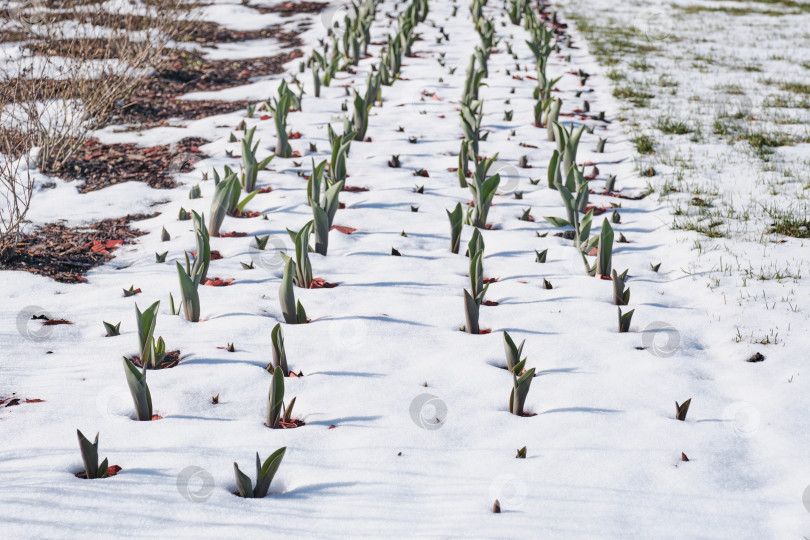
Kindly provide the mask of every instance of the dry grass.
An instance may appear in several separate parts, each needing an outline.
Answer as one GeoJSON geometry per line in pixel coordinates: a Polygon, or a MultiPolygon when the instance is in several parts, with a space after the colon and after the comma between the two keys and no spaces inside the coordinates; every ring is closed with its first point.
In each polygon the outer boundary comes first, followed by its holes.
{"type": "Polygon", "coordinates": [[[79,5],[84,9],[69,12],[70,21],[65,11],[47,11],[38,13],[37,24],[20,24],[27,30],[30,39],[21,45],[22,56],[0,72],[1,84],[14,92],[15,118],[29,129],[32,143],[40,148],[38,166],[45,173],[57,173],[89,137],[93,129],[106,121],[116,104],[126,99],[151,70],[160,68],[170,41],[186,34],[193,23],[193,9],[198,4],[173,0],[141,5],[141,11],[136,14],[103,10],[98,2],[66,1],[49,2],[49,7],[64,8],[79,5]]]}
{"type": "MultiPolygon", "coordinates": [[[[33,181],[29,169],[29,151],[31,147],[30,131],[23,123],[13,128],[0,126],[0,261],[15,251],[21,232],[21,227],[29,208],[33,189],[33,181]]],[[[17,93],[16,87],[0,88],[0,110],[5,110],[17,93]]]]}

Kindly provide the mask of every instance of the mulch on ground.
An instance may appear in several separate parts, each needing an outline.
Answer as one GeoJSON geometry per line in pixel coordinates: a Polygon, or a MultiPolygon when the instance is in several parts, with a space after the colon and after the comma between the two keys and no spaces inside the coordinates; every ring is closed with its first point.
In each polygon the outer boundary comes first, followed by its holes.
{"type": "Polygon", "coordinates": [[[130,222],[152,218],[159,214],[136,214],[114,219],[109,219],[81,227],[70,227],[57,223],[48,224],[22,236],[15,252],[5,260],[0,262],[0,270],[20,270],[50,277],[62,283],[71,283],[86,282],[83,275],[91,269],[113,259],[113,254],[109,251],[145,233],[129,227],[130,222]],[[98,250],[97,246],[105,246],[98,250]]]}
{"type": "Polygon", "coordinates": [[[289,1],[276,4],[272,6],[263,6],[249,5],[250,9],[254,9],[263,14],[270,13],[274,13],[289,16],[296,14],[318,13],[324,9],[328,4],[323,2],[311,2],[307,1],[299,2],[295,2],[289,1]]]}
{"type": "Polygon", "coordinates": [[[207,143],[204,139],[194,137],[181,140],[173,147],[168,145],[145,148],[132,144],[117,144],[105,145],[94,139],[86,142],[78,154],[65,162],[59,175],[66,180],[79,180],[84,182],[78,191],[85,193],[128,181],[143,182],[156,189],[169,189],[177,187],[170,174],[192,171],[194,162],[207,158],[205,154],[199,151],[198,146],[207,143]]]}
{"type": "MultiPolygon", "coordinates": [[[[174,367],[178,365],[181,358],[181,352],[178,350],[174,350],[166,352],[163,361],[157,367],[152,367],[150,363],[147,367],[147,369],[166,369],[174,367]]],[[[143,364],[139,356],[135,355],[128,359],[138,368],[143,368],[143,364]]]]}
{"type": "Polygon", "coordinates": [[[173,58],[164,68],[138,85],[123,105],[113,110],[105,125],[120,124],[146,124],[146,128],[164,125],[171,119],[194,120],[217,114],[231,113],[246,108],[250,101],[231,102],[214,100],[182,100],[177,98],[187,93],[220,90],[250,83],[251,79],[282,73],[284,64],[304,54],[298,49],[273,56],[236,60],[207,60],[198,52],[172,51],[173,58]]]}

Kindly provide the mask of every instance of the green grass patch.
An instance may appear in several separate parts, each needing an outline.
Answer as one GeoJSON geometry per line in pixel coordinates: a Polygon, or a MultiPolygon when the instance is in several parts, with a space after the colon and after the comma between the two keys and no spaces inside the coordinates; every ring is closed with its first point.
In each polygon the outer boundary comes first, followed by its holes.
{"type": "Polygon", "coordinates": [[[637,151],[641,154],[650,154],[654,153],[655,149],[655,141],[653,137],[649,135],[639,135],[631,139],[635,146],[637,151]]]}
{"type": "Polygon", "coordinates": [[[681,135],[690,133],[694,130],[685,122],[666,116],[660,116],[655,125],[656,128],[664,133],[669,134],[681,135]]]}
{"type": "Polygon", "coordinates": [[[805,214],[802,218],[791,210],[770,209],[767,211],[773,222],[768,231],[769,233],[782,235],[797,238],[810,238],[810,222],[805,214]]]}

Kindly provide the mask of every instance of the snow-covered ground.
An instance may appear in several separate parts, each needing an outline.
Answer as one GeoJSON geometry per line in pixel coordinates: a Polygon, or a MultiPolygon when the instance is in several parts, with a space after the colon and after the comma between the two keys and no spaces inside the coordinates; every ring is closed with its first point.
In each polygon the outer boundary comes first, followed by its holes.
{"type": "MultiPolygon", "coordinates": [[[[810,535],[808,435],[810,397],[799,371],[806,362],[808,292],[801,275],[807,264],[803,241],[769,235],[762,212],[726,221],[722,239],[673,228],[673,197],[660,196],[675,179],[679,200],[712,199],[715,209],[771,203],[781,208],[806,186],[806,142],[775,151],[800,178],[773,196],[762,159],[712,136],[705,125],[701,140],[656,135],[657,154],[639,156],[633,138],[663,114],[704,119],[686,110],[706,88],[733,82],[711,65],[704,74],[680,52],[694,49],[695,33],[750,60],[734,41],[767,42],[740,34],[752,15],[723,16],[722,31],[709,31],[704,11],[676,21],[650,62],[680,85],[673,97],[660,90],[647,108],[630,107],[615,97],[604,55],[590,53],[610,24],[631,25],[641,10],[630,1],[564,1],[574,47],[553,55],[549,68],[567,115],[589,101],[592,112],[605,111],[609,124],[589,120],[595,131],[583,136],[577,161],[597,164],[596,193],[612,173],[624,194],[654,193],[639,201],[591,195],[591,205],[620,204],[621,223],[612,226],[630,241],[614,247],[613,267],[630,271],[632,331],[619,335],[611,282],[586,276],[575,249],[543,216],[565,216],[559,193],[546,187],[546,168],[555,145],[532,122],[534,64],[524,28],[511,24],[497,0],[483,9],[520,58],[514,60],[500,43],[492,54],[485,86],[482,155],[499,155],[497,165],[510,189],[495,198],[485,237],[485,276],[496,278],[486,296],[500,305],[482,307],[482,336],[458,331],[464,322],[462,289],[469,284],[467,257],[450,253],[447,211],[472,199],[454,174],[461,135],[458,110],[468,59],[478,41],[466,2],[433,1],[411,58],[404,59],[403,80],[382,89],[383,105],[371,108],[369,142],[352,143],[346,183],[369,191],[342,193],[335,224],[356,229],[351,235],[332,230],[328,257],[312,254],[313,273],[338,287],[295,291],[313,322],[284,326],[288,362],[305,377],[286,379],[304,427],[274,431],[263,426],[270,377],[271,329],[279,320],[280,247],[292,248],[286,229],[297,230],[311,218],[303,175],[329,155],[328,122],[340,132],[347,85],[364,92],[366,75],[379,58],[381,46],[372,46],[354,76],[342,71],[315,99],[310,72],[299,75],[306,91],[300,112],[289,113],[288,127],[302,136],[290,142],[302,158],[275,158],[259,176],[259,187],[273,187],[248,205],[268,219],[226,219],[223,230],[249,233],[243,238],[211,238],[223,258],[212,262],[208,275],[236,280],[230,287],[200,287],[202,321],[193,324],[169,313],[169,293],[180,296],[175,263],[195,247],[191,221],[176,221],[180,207],[208,214],[214,188],[200,173],[239,165],[240,144],[227,142],[241,120],[257,128],[261,160],[275,144],[274,121],[229,114],[143,132],[101,132],[101,141],[159,145],[198,135],[211,141],[200,149],[211,156],[177,179],[184,185],[168,192],[126,183],[83,195],[62,179],[33,197],[32,226],[61,219],[72,225],[158,209],[162,215],[132,226],[150,233],[116,251],[116,259],[86,274],[87,284],[64,285],[30,273],[3,271],[0,394],[45,401],[0,409],[0,530],[8,538],[115,537],[229,537],[249,533],[278,537],[660,538],[799,538],[810,535]],[[156,332],[184,358],[177,367],[147,374],[158,422],[136,422],[120,357],[137,353],[134,303],[142,308],[161,300],[156,332]],[[526,342],[527,366],[538,370],[526,403],[535,416],[518,418],[507,411],[512,378],[505,369],[502,330],[526,342]],[[236,498],[232,462],[253,477],[252,460],[285,445],[288,450],[266,499],[236,498]],[[100,431],[100,455],[124,469],[114,477],[90,482],[73,476],[82,469],[75,429],[89,436],[100,431]],[[42,311],[75,324],[43,327],[29,316],[42,311]],[[685,423],[675,420],[675,402],[693,399],[685,423]],[[795,278],[758,281],[784,264],[795,278]],[[101,321],[121,322],[122,336],[107,338],[101,321]],[[252,235],[271,235],[269,252],[253,249],[252,235]],[[189,201],[188,190],[199,182],[204,197],[189,201]],[[659,173],[649,179],[639,175],[649,162],[659,173]],[[609,139],[604,155],[594,151],[599,137],[609,139]],[[127,299],[120,291],[133,285],[143,292],[127,299]],[[155,264],[154,253],[169,250],[166,264],[155,264]],[[400,155],[401,169],[386,166],[393,154],[400,155]],[[538,265],[534,252],[546,249],[548,261],[538,265]],[[765,355],[765,362],[746,363],[756,351],[765,355]],[[579,69],[593,75],[580,87],[579,69]],[[518,220],[527,207],[535,222],[518,220]],[[516,167],[524,154],[532,168],[516,167]],[[496,498],[504,511],[491,513],[496,498]],[[583,21],[601,28],[585,32],[583,21]],[[527,459],[514,459],[524,445],[527,459]],[[172,239],[161,243],[163,226],[172,239]]],[[[207,7],[205,18],[245,31],[280,21],[232,1],[207,7]]],[[[268,101],[283,77],[189,98],[268,101]]],[[[807,42],[805,10],[780,19],[780,36],[797,50],[807,42]]],[[[372,31],[374,43],[393,31],[392,1],[381,2],[372,31]]],[[[309,17],[316,23],[301,36],[311,51],[325,35],[331,11],[309,17]]],[[[250,47],[276,52],[272,41],[221,47],[235,58],[258,56],[250,47]]],[[[775,53],[758,51],[761,70],[781,71],[775,53]]],[[[660,75],[634,67],[626,58],[626,77],[660,75]]],[[[764,43],[788,58],[791,49],[764,43]]],[[[298,72],[297,60],[288,66],[287,80],[298,72]]],[[[465,226],[461,243],[468,242],[473,228],[465,226]]],[[[609,211],[594,219],[596,230],[609,211]]]]}

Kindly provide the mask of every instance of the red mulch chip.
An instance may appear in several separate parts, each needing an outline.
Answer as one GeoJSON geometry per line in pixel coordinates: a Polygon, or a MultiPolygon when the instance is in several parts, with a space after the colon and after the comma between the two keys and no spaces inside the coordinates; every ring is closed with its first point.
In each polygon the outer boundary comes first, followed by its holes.
{"type": "Polygon", "coordinates": [[[42,325],[44,326],[65,325],[70,325],[75,324],[65,319],[50,319],[52,320],[47,320],[43,321],[42,325]]]}
{"type": "Polygon", "coordinates": [[[262,216],[261,212],[251,211],[244,211],[240,212],[238,209],[233,216],[233,217],[240,218],[253,218],[262,216]]]}
{"type": "Polygon", "coordinates": [[[98,253],[108,254],[110,249],[114,249],[120,246],[125,242],[121,238],[116,240],[93,240],[85,244],[85,247],[89,248],[92,251],[98,253]]]}
{"type": "Polygon", "coordinates": [[[357,230],[357,229],[349,227],[337,225],[333,225],[330,229],[331,230],[336,230],[344,234],[351,234],[357,230]]]}
{"type": "Polygon", "coordinates": [[[587,206],[585,209],[585,213],[586,213],[591,210],[593,210],[593,215],[596,216],[600,215],[607,211],[611,209],[611,207],[603,207],[587,206]]]}
{"type": "MultiPolygon", "coordinates": [[[[216,250],[213,250],[210,252],[211,260],[219,260],[223,258],[223,257],[220,252],[216,250]]],[[[190,254],[195,257],[197,256],[196,251],[191,251],[190,254]]]]}
{"type": "Polygon", "coordinates": [[[323,278],[313,278],[309,288],[312,289],[333,288],[337,286],[337,284],[333,283],[326,282],[323,278]]]}
{"type": "Polygon", "coordinates": [[[224,280],[217,277],[207,280],[204,284],[206,286],[212,286],[216,287],[223,286],[229,286],[233,284],[235,278],[228,278],[224,280]]]}

